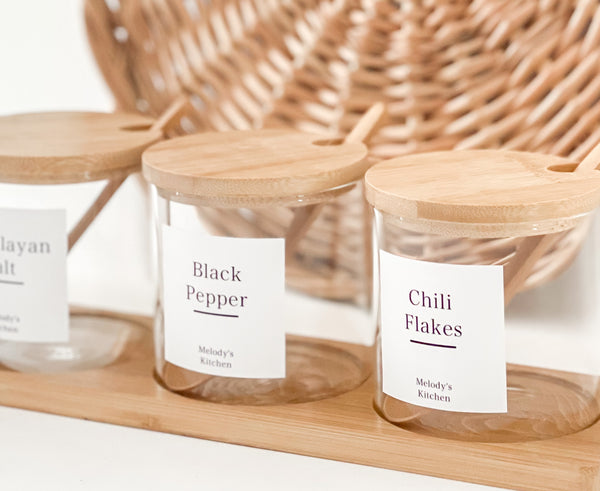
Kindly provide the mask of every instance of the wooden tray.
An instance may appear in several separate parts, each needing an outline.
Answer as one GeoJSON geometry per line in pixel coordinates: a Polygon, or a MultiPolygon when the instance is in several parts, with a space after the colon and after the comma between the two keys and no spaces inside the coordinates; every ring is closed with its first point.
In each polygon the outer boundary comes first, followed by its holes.
{"type": "Polygon", "coordinates": [[[458,442],[417,435],[398,428],[379,418],[372,409],[373,383],[371,379],[354,391],[328,400],[294,405],[262,407],[232,406],[194,401],[169,392],[158,385],[153,378],[153,353],[149,318],[131,318],[145,326],[138,338],[131,341],[118,362],[104,369],[52,375],[24,374],[0,369],[0,404],[20,408],[103,422],[256,447],[490,485],[531,490],[565,490],[600,489],[600,423],[578,434],[550,440],[513,444],[490,444],[458,442]]]}

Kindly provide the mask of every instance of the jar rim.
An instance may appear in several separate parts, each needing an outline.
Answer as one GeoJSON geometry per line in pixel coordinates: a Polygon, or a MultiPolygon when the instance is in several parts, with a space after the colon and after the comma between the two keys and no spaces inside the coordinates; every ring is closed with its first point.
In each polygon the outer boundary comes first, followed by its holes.
{"type": "Polygon", "coordinates": [[[259,203],[269,200],[285,199],[317,194],[361,179],[368,166],[366,145],[359,143],[332,142],[321,135],[310,134],[287,129],[217,132],[195,134],[164,141],[149,148],[142,156],[144,176],[149,182],[170,193],[216,200],[242,200],[259,203]]]}
{"type": "MultiPolygon", "coordinates": [[[[496,150],[469,150],[419,154],[392,159],[377,164],[367,171],[365,178],[367,199],[375,209],[404,219],[463,224],[468,228],[491,224],[501,232],[503,225],[507,230],[533,223],[547,223],[546,228],[553,228],[551,221],[559,222],[594,210],[600,202],[600,172],[596,171],[581,173],[572,172],[576,165],[568,160],[553,156],[532,153],[496,150]]],[[[500,232],[498,236],[507,236],[512,234],[500,232]]]]}

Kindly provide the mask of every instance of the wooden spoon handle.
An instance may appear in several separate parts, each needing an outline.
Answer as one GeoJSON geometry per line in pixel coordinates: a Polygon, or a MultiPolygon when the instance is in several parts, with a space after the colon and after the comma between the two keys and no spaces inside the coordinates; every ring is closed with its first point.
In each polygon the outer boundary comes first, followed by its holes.
{"type": "Polygon", "coordinates": [[[385,113],[385,105],[381,102],[377,102],[370,107],[361,117],[357,123],[344,139],[345,144],[346,143],[367,142],[378,125],[381,121],[385,113]]]}
{"type": "MultiPolygon", "coordinates": [[[[95,200],[82,217],[69,233],[68,240],[68,251],[70,251],[81,237],[94,221],[108,202],[123,183],[128,176],[124,176],[109,181],[95,200]]],[[[164,132],[185,107],[188,102],[188,98],[182,95],[174,100],[160,116],[154,122],[149,131],[158,131],[164,132]]]]}
{"type": "Polygon", "coordinates": [[[598,143],[586,156],[578,165],[573,172],[579,173],[590,172],[597,169],[597,168],[600,163],[600,143],[598,143]]]}
{"type": "MultiPolygon", "coordinates": [[[[295,208],[293,218],[286,235],[285,256],[288,264],[293,260],[293,256],[299,243],[319,215],[324,205],[323,203],[295,208]]],[[[205,382],[208,376],[204,374],[184,369],[170,363],[166,363],[161,375],[164,382],[171,390],[186,391],[193,390],[205,382]]],[[[369,138],[385,111],[384,103],[376,103],[365,113],[344,140],[345,143],[351,143],[362,142],[369,138]]]]}
{"type": "Polygon", "coordinates": [[[82,217],[69,233],[68,238],[68,251],[70,251],[96,218],[111,198],[128,176],[124,176],[110,181],[109,181],[95,200],[82,217]]]}
{"type": "MultiPolygon", "coordinates": [[[[294,212],[294,216],[286,236],[286,260],[291,260],[300,241],[321,212],[324,203],[322,203],[297,208],[294,212]]],[[[370,107],[361,117],[353,128],[344,139],[344,143],[355,143],[368,141],[370,137],[385,113],[385,105],[381,102],[377,102],[370,107]]]]}
{"type": "Polygon", "coordinates": [[[164,133],[166,130],[181,113],[187,105],[189,101],[188,97],[184,95],[180,95],[171,103],[155,121],[149,131],[155,131],[159,130],[164,133]]]}
{"type": "MultiPolygon", "coordinates": [[[[554,246],[561,233],[556,233],[540,236],[526,237],[521,240],[513,257],[505,266],[504,271],[504,302],[506,306],[519,291],[533,269],[537,261],[554,246]]],[[[600,143],[598,143],[577,166],[573,172],[581,174],[596,170],[600,162],[600,143]]]]}

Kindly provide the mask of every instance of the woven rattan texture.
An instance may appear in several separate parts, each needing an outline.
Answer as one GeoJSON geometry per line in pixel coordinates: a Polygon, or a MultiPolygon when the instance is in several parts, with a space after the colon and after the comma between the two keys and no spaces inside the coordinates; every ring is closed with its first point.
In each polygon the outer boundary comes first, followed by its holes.
{"type": "Polygon", "coordinates": [[[193,94],[192,105],[180,128],[187,132],[289,125],[305,130],[336,133],[346,131],[374,100],[383,100],[388,104],[390,119],[371,142],[374,155],[385,156],[450,148],[501,147],[551,153],[580,159],[600,138],[600,8],[597,0],[370,1],[248,0],[225,1],[181,0],[88,0],[86,9],[89,38],[101,68],[121,108],[158,115],[180,91],[193,94]]]}
{"type": "MultiPolygon", "coordinates": [[[[551,153],[579,160],[600,140],[600,10],[598,0],[474,0],[470,1],[414,0],[212,0],[86,0],[86,17],[90,42],[98,63],[121,108],[157,115],[181,92],[191,95],[187,111],[175,133],[285,126],[327,134],[345,134],[370,104],[380,99],[387,104],[389,117],[371,139],[371,154],[377,158],[453,148],[503,148],[551,153]]],[[[338,207],[326,213],[332,227],[343,220],[348,233],[364,234],[368,228],[360,205],[349,211],[338,207]],[[340,216],[354,213],[355,221],[340,216]]],[[[350,253],[345,256],[350,269],[359,257],[350,253]]],[[[348,201],[360,202],[357,192],[348,201]]]]}

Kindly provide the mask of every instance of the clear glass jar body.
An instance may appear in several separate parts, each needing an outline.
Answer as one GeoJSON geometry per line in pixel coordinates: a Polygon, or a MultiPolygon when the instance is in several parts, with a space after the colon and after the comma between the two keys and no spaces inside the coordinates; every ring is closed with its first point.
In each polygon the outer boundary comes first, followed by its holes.
{"type": "MultiPolygon", "coordinates": [[[[155,327],[156,374],[161,383],[169,389],[189,397],[223,403],[260,405],[303,402],[331,397],[353,389],[362,383],[370,373],[369,346],[373,346],[375,333],[370,285],[372,272],[370,227],[368,210],[360,209],[356,221],[349,225],[347,216],[339,213],[339,209],[356,200],[359,185],[353,184],[313,196],[306,196],[273,202],[235,204],[226,200],[219,202],[171,193],[155,188],[154,197],[158,242],[159,272],[159,296],[155,327]],[[260,378],[219,376],[183,368],[165,359],[165,317],[164,312],[165,290],[164,273],[166,252],[162,242],[162,230],[165,226],[207,237],[250,238],[285,238],[285,283],[283,325],[285,336],[285,378],[260,378]],[[348,226],[353,227],[355,233],[347,233],[348,226]]],[[[260,357],[261,345],[253,346],[260,357]]]]}
{"type": "MultiPolygon", "coordinates": [[[[600,358],[598,351],[600,336],[600,307],[597,300],[600,294],[600,221],[592,213],[563,221],[553,234],[551,244],[543,256],[535,262],[515,295],[506,305],[505,312],[507,411],[491,413],[469,412],[435,409],[405,402],[384,393],[381,324],[377,335],[378,355],[377,388],[374,402],[377,412],[389,422],[406,429],[433,436],[470,441],[509,442],[551,438],[579,431],[593,424],[600,415],[600,358]]],[[[404,258],[427,262],[463,265],[500,265],[504,267],[505,297],[506,304],[507,264],[515,258],[517,247],[525,241],[536,240],[536,231],[543,227],[532,225],[528,235],[509,237],[495,237],[481,225],[474,225],[475,237],[445,233],[444,228],[451,230],[455,226],[438,222],[433,225],[404,220],[375,210],[377,242],[379,250],[404,258]]],[[[478,366],[476,362],[472,364],[472,372],[477,372],[478,366]]],[[[487,391],[483,383],[480,391],[487,391]]]]}
{"type": "MultiPolygon", "coordinates": [[[[25,372],[57,372],[98,368],[114,362],[129,343],[139,342],[144,328],[130,321],[125,317],[112,312],[116,310],[137,313],[146,313],[154,298],[150,251],[140,254],[140,243],[146,244],[149,231],[139,215],[139,209],[130,205],[143,196],[143,190],[135,179],[129,179],[123,186],[127,191],[119,190],[95,218],[68,252],[66,262],[68,325],[68,340],[55,342],[31,342],[8,340],[0,340],[0,363],[8,368],[25,372]]],[[[79,223],[106,185],[107,181],[49,185],[0,184],[0,209],[15,211],[42,210],[64,211],[66,219],[65,243],[69,242],[67,235],[79,223]]],[[[4,320],[10,317],[13,306],[0,301],[0,307],[4,320]]],[[[0,260],[12,262],[14,254],[0,250],[0,260]]],[[[38,301],[32,297],[31,308],[36,308],[38,301]]],[[[4,228],[0,222],[0,235],[5,235],[4,228]]],[[[6,236],[6,240],[15,238],[6,236]]]]}

